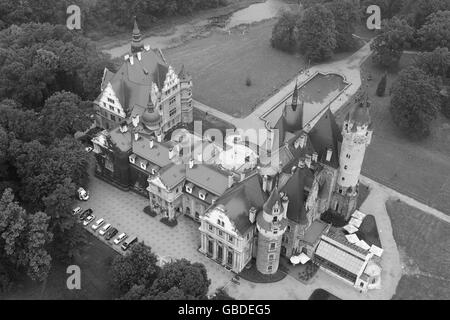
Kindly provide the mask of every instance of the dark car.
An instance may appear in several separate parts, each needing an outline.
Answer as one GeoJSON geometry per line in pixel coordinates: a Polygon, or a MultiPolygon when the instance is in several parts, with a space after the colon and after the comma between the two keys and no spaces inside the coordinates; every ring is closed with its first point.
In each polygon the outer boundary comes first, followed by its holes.
{"type": "Polygon", "coordinates": [[[87,217],[93,213],[93,210],[90,208],[86,210],[80,215],[79,219],[81,220],[81,221],[85,219],[87,217]]]}
{"type": "Polygon", "coordinates": [[[110,240],[118,233],[118,230],[116,228],[112,228],[105,236],[105,239],[109,241],[110,240]]]}

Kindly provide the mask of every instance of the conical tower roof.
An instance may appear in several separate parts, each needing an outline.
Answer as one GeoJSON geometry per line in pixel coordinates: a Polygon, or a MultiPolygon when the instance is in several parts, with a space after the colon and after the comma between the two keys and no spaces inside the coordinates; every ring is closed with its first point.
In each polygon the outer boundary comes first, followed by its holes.
{"type": "Polygon", "coordinates": [[[138,26],[136,17],[134,17],[134,24],[132,36],[131,51],[133,54],[137,52],[143,51],[142,35],[138,26]]]}

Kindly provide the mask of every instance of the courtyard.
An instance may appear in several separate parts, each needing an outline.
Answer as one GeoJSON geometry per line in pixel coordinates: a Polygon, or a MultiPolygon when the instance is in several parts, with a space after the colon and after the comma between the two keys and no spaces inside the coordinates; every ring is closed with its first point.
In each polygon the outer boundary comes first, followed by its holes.
{"type": "MultiPolygon", "coordinates": [[[[207,258],[198,251],[200,244],[199,229],[199,224],[187,217],[179,217],[177,226],[173,228],[167,226],[160,222],[158,217],[153,218],[147,215],[143,212],[144,207],[148,205],[149,200],[133,192],[125,192],[95,177],[91,177],[91,181],[89,186],[90,198],[87,202],[79,203],[85,208],[92,208],[97,219],[103,218],[120,232],[124,232],[131,236],[136,236],[148,246],[159,256],[165,258],[184,258],[192,262],[199,262],[205,265],[208,275],[211,280],[210,294],[214,292],[218,288],[222,287],[228,283],[234,275],[214,262],[207,258]]],[[[120,252],[119,247],[109,243],[110,246],[115,246],[115,249],[120,252]]],[[[99,238],[104,242],[104,238],[99,238]]],[[[95,236],[99,237],[98,232],[95,236]]]]}

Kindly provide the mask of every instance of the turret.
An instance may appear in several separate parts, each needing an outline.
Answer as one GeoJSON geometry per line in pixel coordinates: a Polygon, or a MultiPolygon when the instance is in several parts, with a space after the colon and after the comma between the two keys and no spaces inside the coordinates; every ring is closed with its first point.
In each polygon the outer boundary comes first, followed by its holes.
{"type": "Polygon", "coordinates": [[[193,122],[193,116],[192,93],[192,78],[185,70],[184,64],[178,76],[180,80],[181,94],[181,103],[182,123],[188,124],[193,122]]]}
{"type": "Polygon", "coordinates": [[[257,220],[258,240],[256,262],[256,266],[258,271],[264,274],[273,274],[277,272],[279,263],[281,248],[282,237],[287,228],[287,212],[289,200],[287,196],[278,192],[278,188],[274,188],[269,198],[263,207],[263,211],[258,215],[257,220]]]}
{"type": "Polygon", "coordinates": [[[303,129],[303,114],[304,102],[299,100],[299,90],[298,83],[296,83],[293,94],[292,99],[291,106],[286,101],[283,113],[284,121],[286,130],[292,133],[299,131],[303,129]]]}
{"type": "Polygon", "coordinates": [[[145,49],[144,48],[142,40],[142,36],[139,29],[136,18],[135,16],[134,21],[134,26],[132,36],[131,49],[131,53],[134,54],[140,52],[141,52],[145,49]]]}

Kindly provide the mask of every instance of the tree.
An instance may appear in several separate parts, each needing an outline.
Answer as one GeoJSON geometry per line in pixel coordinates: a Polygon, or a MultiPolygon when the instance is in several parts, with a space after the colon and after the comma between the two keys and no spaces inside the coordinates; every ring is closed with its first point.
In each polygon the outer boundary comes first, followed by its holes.
{"type": "Polygon", "coordinates": [[[336,38],[336,28],[334,20],[333,13],[323,5],[317,4],[319,5],[314,5],[305,10],[304,17],[301,21],[299,31],[299,51],[304,54],[306,59],[316,62],[324,61],[332,57],[337,45],[336,38]]]}
{"type": "Polygon", "coordinates": [[[412,39],[414,30],[409,26],[407,22],[396,17],[395,17],[390,20],[384,20],[382,24],[382,29],[379,35],[375,39],[371,45],[371,49],[374,51],[373,56],[374,62],[385,68],[389,68],[397,65],[399,62],[404,50],[405,45],[412,39]]]}
{"type": "MultiPolygon", "coordinates": [[[[119,256],[115,258],[112,264],[110,272],[113,286],[123,295],[127,293],[135,286],[143,286],[147,288],[151,286],[159,271],[159,267],[157,265],[157,257],[151,250],[151,248],[146,246],[142,243],[137,243],[131,247],[130,252],[124,256],[119,256]]],[[[128,296],[133,296],[131,292],[128,296]]]]}
{"type": "Polygon", "coordinates": [[[450,119],[450,96],[448,92],[443,94],[441,108],[442,113],[446,118],[450,119]]]}
{"type": "Polygon", "coordinates": [[[446,78],[450,78],[450,53],[447,47],[443,48],[438,47],[432,52],[425,52],[421,53],[416,57],[415,62],[415,66],[421,69],[430,75],[437,77],[446,78]]]}
{"type": "Polygon", "coordinates": [[[25,210],[14,200],[14,196],[11,189],[6,189],[0,200],[0,261],[5,262],[14,268],[24,268],[31,279],[41,281],[46,278],[50,269],[51,259],[50,255],[46,252],[46,247],[52,239],[52,233],[47,231],[48,227],[49,218],[45,213],[39,212],[32,214],[27,214],[25,210]]]}
{"type": "Polygon", "coordinates": [[[420,29],[426,21],[426,19],[432,14],[441,11],[450,10],[450,2],[447,0],[418,0],[414,12],[414,25],[416,29],[420,29]]]}
{"type": "Polygon", "coordinates": [[[300,13],[294,13],[287,11],[283,11],[280,16],[272,31],[271,43],[272,47],[276,48],[283,51],[294,53],[297,49],[298,28],[297,23],[302,19],[300,13]]]}
{"type": "Polygon", "coordinates": [[[421,70],[415,67],[409,67],[401,72],[397,80],[393,85],[392,96],[390,111],[392,115],[394,123],[412,139],[420,139],[428,136],[431,132],[430,125],[432,120],[436,117],[440,104],[440,98],[439,93],[436,87],[434,79],[421,70]]]}
{"type": "Polygon", "coordinates": [[[428,51],[432,51],[439,47],[450,47],[450,11],[439,11],[432,14],[427,18],[426,22],[423,26],[418,32],[419,40],[423,49],[428,51]]]}
{"type": "Polygon", "coordinates": [[[337,50],[341,51],[345,51],[353,49],[356,45],[356,42],[353,36],[355,32],[355,26],[359,20],[359,13],[355,3],[347,0],[334,0],[325,4],[328,9],[333,13],[334,19],[336,26],[336,34],[337,50]]]}
{"type": "Polygon", "coordinates": [[[181,259],[164,265],[150,289],[150,296],[154,299],[206,299],[207,297],[208,289],[211,281],[208,279],[206,269],[204,265],[199,263],[191,263],[185,259],[181,259]]]}
{"type": "Polygon", "coordinates": [[[378,85],[376,92],[377,96],[382,97],[385,95],[385,92],[387,84],[387,73],[385,73],[381,79],[378,85]]]}
{"type": "Polygon", "coordinates": [[[56,138],[61,139],[68,135],[72,136],[79,131],[84,132],[91,126],[92,122],[90,116],[93,111],[87,108],[82,103],[81,99],[75,94],[65,91],[56,93],[46,100],[45,104],[41,112],[43,127],[51,129],[47,131],[51,133],[50,140],[54,140],[56,138]]]}

